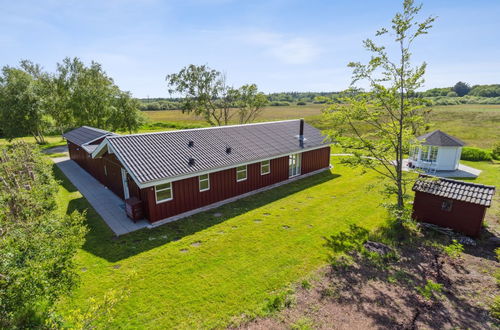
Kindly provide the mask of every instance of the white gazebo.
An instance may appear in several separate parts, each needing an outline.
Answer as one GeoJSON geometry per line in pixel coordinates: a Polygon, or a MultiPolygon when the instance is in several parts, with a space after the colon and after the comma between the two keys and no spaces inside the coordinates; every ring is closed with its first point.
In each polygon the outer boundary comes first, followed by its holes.
{"type": "Polygon", "coordinates": [[[465,144],[464,142],[439,130],[434,131],[416,138],[420,143],[411,147],[407,167],[423,169],[426,172],[455,171],[459,169],[460,164],[459,164],[462,148],[465,144]]]}

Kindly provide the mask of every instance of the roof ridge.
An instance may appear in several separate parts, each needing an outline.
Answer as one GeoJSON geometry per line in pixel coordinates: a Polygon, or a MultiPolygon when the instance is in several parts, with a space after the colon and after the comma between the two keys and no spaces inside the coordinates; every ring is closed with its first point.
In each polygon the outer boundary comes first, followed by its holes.
{"type": "Polygon", "coordinates": [[[162,134],[174,133],[179,132],[190,131],[190,132],[194,131],[205,130],[216,129],[220,129],[234,127],[249,126],[260,125],[280,123],[296,121],[300,121],[300,119],[292,119],[288,120],[270,121],[264,122],[244,124],[239,124],[219,126],[202,127],[198,128],[185,129],[165,131],[156,132],[152,132],[138,133],[105,137],[111,139],[122,137],[139,136],[149,135],[162,134]]]}
{"type": "Polygon", "coordinates": [[[440,181],[444,181],[461,184],[463,185],[467,185],[479,187],[494,189],[496,190],[496,186],[490,185],[486,185],[478,183],[468,182],[454,179],[446,178],[435,176],[430,175],[420,174],[419,178],[437,178],[439,182],[440,181]]]}

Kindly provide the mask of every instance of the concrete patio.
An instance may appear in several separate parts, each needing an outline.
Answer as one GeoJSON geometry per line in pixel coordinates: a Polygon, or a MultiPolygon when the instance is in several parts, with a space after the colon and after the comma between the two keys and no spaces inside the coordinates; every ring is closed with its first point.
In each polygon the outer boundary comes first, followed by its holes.
{"type": "Polygon", "coordinates": [[[123,235],[140,229],[148,227],[149,224],[145,219],[135,223],[126,215],[124,202],[117,196],[84,170],[75,162],[67,157],[53,158],[55,163],[72,183],[82,194],[110,228],[117,236],[123,235]]]}
{"type": "MultiPolygon", "coordinates": [[[[482,171],[459,163],[458,169],[453,171],[423,171],[424,173],[435,176],[439,177],[448,178],[477,178],[482,171]]],[[[408,167],[408,159],[403,159],[403,171],[415,171],[415,169],[408,167]]]]}

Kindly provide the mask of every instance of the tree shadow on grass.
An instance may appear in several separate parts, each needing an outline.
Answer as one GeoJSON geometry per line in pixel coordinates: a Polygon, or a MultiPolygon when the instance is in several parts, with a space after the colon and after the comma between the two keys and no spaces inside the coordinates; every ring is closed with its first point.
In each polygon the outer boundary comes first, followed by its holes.
{"type": "Polygon", "coordinates": [[[363,243],[370,239],[382,240],[393,235],[380,232],[373,234],[358,226],[352,224],[349,230],[327,237],[325,246],[331,252],[329,260],[332,264],[327,275],[327,286],[319,289],[333,291],[337,293],[325,295],[326,299],[334,299],[337,304],[354,307],[361,315],[368,317],[377,328],[412,329],[421,327],[426,328],[480,328],[487,326],[485,322],[494,322],[488,316],[487,309],[473,304],[471,300],[459,294],[461,288],[469,282],[476,280],[467,277],[468,271],[463,264],[443,254],[441,250],[431,245],[424,245],[415,240],[411,243],[393,242],[392,247],[395,254],[387,259],[364,250],[363,243]],[[442,285],[442,292],[427,300],[419,293],[417,288],[423,288],[429,279],[442,285]],[[338,254],[344,252],[344,257],[338,254]]]}
{"type": "MultiPolygon", "coordinates": [[[[116,238],[113,233],[84,197],[69,201],[67,210],[68,214],[76,210],[86,212],[87,225],[89,229],[83,249],[110,262],[115,262],[135,255],[193,234],[255,209],[311,187],[324,183],[341,176],[328,171],[324,171],[315,175],[283,185],[279,187],[247,197],[211,210],[193,215],[152,229],[144,229],[121,236],[116,238]],[[220,212],[218,217],[213,215],[220,212]]],[[[56,172],[56,176],[61,180],[64,187],[69,190],[74,189],[68,179],[60,172],[56,172]]]]}

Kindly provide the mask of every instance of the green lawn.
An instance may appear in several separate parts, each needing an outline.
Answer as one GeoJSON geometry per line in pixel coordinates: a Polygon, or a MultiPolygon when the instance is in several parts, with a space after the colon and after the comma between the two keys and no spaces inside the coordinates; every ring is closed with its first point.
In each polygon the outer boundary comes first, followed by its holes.
{"type": "MultiPolygon", "coordinates": [[[[85,308],[91,297],[99,300],[110,291],[129,290],[129,296],[116,306],[112,327],[131,328],[202,328],[223,327],[244,315],[263,315],[267,299],[312,273],[326,263],[327,251],[323,246],[324,237],[346,229],[349,224],[354,223],[372,230],[385,224],[385,212],[380,206],[381,199],[376,190],[367,190],[368,186],[376,181],[373,174],[360,175],[360,170],[343,167],[334,156],[335,169],[224,206],[212,211],[203,213],[151,230],[144,230],[115,239],[99,217],[59,170],[55,169],[57,177],[62,180],[59,201],[62,213],[88,209],[87,218],[90,230],[85,244],[77,258],[82,282],[74,295],[61,303],[60,308],[65,314],[75,308],[85,308]],[[222,213],[223,217],[213,217],[216,212],[222,213]]],[[[484,171],[477,182],[500,185],[500,163],[478,162],[465,162],[484,171]]],[[[488,214],[488,221],[498,224],[500,205],[500,197],[496,196],[494,205],[488,214]]]]}
{"type": "MultiPolygon", "coordinates": [[[[181,327],[218,327],[226,325],[234,318],[243,314],[258,315],[262,313],[267,299],[277,290],[282,289],[308,275],[326,262],[326,249],[322,247],[324,241],[323,237],[346,229],[349,224],[355,223],[372,229],[385,223],[384,211],[380,206],[379,194],[365,190],[375,176],[369,174],[359,175],[360,171],[336,165],[334,169],[227,205],[153,230],[143,230],[115,240],[95,212],[90,208],[87,217],[90,230],[85,245],[77,257],[81,273],[82,284],[73,297],[61,303],[61,309],[66,311],[87,305],[89,297],[99,299],[110,290],[130,289],[130,296],[116,307],[114,327],[139,327],[150,328],[181,327]],[[214,212],[223,213],[222,217],[213,217],[214,212]]],[[[62,212],[89,208],[86,202],[56,168],[56,175],[63,181],[59,200],[62,212]]]]}

